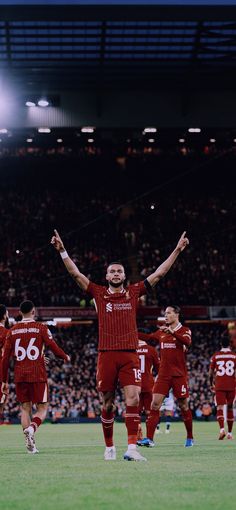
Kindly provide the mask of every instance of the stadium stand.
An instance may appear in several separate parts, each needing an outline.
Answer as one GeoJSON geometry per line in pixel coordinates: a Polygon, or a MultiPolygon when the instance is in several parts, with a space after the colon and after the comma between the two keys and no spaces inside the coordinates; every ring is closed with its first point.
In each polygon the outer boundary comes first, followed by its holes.
{"type": "MultiPolygon", "coordinates": [[[[188,257],[180,258],[174,270],[159,284],[155,293],[147,298],[147,304],[160,304],[164,306],[167,302],[174,301],[182,305],[232,305],[235,301],[235,259],[234,255],[235,233],[233,218],[235,214],[235,202],[227,180],[221,190],[216,177],[214,181],[215,193],[211,193],[211,167],[208,177],[203,179],[205,168],[197,170],[197,178],[192,190],[190,184],[192,175],[181,177],[181,171],[186,172],[191,161],[174,156],[166,159],[152,158],[147,162],[142,156],[127,159],[127,172],[123,173],[117,166],[116,159],[112,158],[107,161],[94,157],[92,163],[87,155],[82,162],[74,159],[36,158],[33,169],[31,159],[28,165],[19,158],[13,160],[6,158],[2,167],[7,180],[0,196],[2,219],[0,227],[1,242],[0,271],[0,301],[15,307],[25,298],[32,298],[37,306],[91,306],[90,302],[68,277],[48,242],[55,227],[62,233],[67,248],[82,271],[97,283],[102,283],[106,266],[111,260],[121,260],[125,266],[128,279],[135,281],[148,275],[159,262],[164,259],[174,245],[179,235],[185,228],[191,238],[188,257]],[[176,175],[180,175],[178,182],[178,198],[174,198],[176,175]],[[135,191],[132,187],[136,167],[138,170],[135,191]],[[78,176],[77,165],[81,163],[84,176],[78,176]],[[160,165],[156,186],[155,164],[160,165]],[[115,188],[111,178],[112,171],[117,177],[115,188]],[[169,177],[168,198],[165,193],[166,181],[169,177]],[[63,177],[66,167],[68,181],[64,184],[63,177]],[[102,162],[103,170],[98,173],[102,162]],[[37,177],[34,182],[34,171],[37,177]]],[[[234,163],[234,158],[227,159],[229,168],[228,179],[234,163]]],[[[192,158],[196,165],[200,164],[198,158],[192,158]]],[[[217,162],[212,171],[216,172],[217,162]]]]}

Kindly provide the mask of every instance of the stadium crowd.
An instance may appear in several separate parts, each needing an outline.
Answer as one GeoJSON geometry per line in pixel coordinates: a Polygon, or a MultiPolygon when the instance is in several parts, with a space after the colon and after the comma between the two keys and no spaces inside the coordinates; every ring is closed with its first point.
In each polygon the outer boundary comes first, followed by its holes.
{"type": "MultiPolygon", "coordinates": [[[[78,325],[67,328],[57,328],[54,332],[54,337],[57,342],[71,357],[71,364],[65,364],[50,353],[49,358],[48,372],[50,396],[49,403],[48,418],[55,422],[62,419],[77,420],[81,417],[95,418],[100,415],[101,403],[96,387],[97,338],[96,324],[91,325],[78,325]]],[[[221,336],[224,330],[223,326],[217,324],[213,325],[206,325],[192,324],[191,328],[193,333],[193,344],[187,356],[190,392],[190,407],[195,418],[207,417],[215,413],[214,397],[210,389],[208,374],[209,364],[211,355],[218,349],[221,336]]],[[[11,381],[9,398],[4,410],[5,422],[13,420],[19,417],[20,409],[15,397],[13,379],[11,375],[11,381]]],[[[125,408],[122,392],[120,389],[116,397],[117,416],[122,416],[125,408]]],[[[177,407],[174,414],[177,419],[180,414],[177,407]]]]}
{"type": "Polygon", "coordinates": [[[65,273],[62,266],[49,245],[49,241],[53,228],[63,226],[62,233],[68,250],[82,272],[98,283],[102,283],[108,261],[121,260],[125,266],[127,277],[133,281],[144,278],[153,271],[172,249],[184,226],[191,236],[191,241],[187,257],[179,258],[176,266],[158,286],[154,293],[147,300],[147,304],[160,304],[164,306],[169,302],[192,305],[199,304],[224,306],[236,302],[235,275],[236,263],[234,255],[235,232],[230,222],[233,211],[233,204],[227,198],[208,198],[207,202],[196,199],[180,198],[173,204],[170,199],[161,198],[153,203],[149,197],[130,205],[126,204],[121,207],[122,197],[116,197],[116,202],[109,198],[98,197],[88,202],[87,198],[81,199],[75,191],[64,194],[57,191],[39,192],[28,196],[27,192],[20,194],[11,191],[0,196],[2,218],[0,233],[2,239],[0,261],[0,301],[10,306],[18,305],[20,301],[33,297],[37,306],[91,306],[90,302],[65,273]]]}

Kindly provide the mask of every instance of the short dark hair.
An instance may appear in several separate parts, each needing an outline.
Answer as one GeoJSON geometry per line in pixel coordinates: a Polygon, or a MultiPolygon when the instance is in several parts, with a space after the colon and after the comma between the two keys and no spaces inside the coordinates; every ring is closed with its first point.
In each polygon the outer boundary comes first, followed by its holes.
{"type": "Polygon", "coordinates": [[[32,301],[28,300],[24,301],[20,304],[20,311],[22,314],[26,314],[30,313],[33,309],[34,307],[34,303],[32,301]]]}
{"type": "Polygon", "coordinates": [[[107,266],[107,270],[111,265],[121,265],[124,269],[124,265],[119,261],[114,261],[110,262],[107,266]]]}
{"type": "Polygon", "coordinates": [[[0,320],[1,322],[4,318],[5,313],[6,315],[7,310],[6,306],[4,304],[0,304],[0,320]]]}
{"type": "Polygon", "coordinates": [[[169,307],[171,307],[174,311],[176,314],[181,314],[181,308],[177,305],[169,305],[169,307]]]}
{"type": "Polygon", "coordinates": [[[221,346],[224,348],[226,348],[230,346],[230,338],[227,336],[223,336],[221,339],[221,346]]]}

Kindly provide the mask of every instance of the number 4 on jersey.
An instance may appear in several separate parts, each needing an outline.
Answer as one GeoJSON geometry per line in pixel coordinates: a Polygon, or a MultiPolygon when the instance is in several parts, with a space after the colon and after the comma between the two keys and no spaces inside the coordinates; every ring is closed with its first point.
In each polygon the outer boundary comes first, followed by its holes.
{"type": "Polygon", "coordinates": [[[27,348],[26,350],[24,347],[20,346],[20,343],[21,339],[19,338],[20,339],[16,339],[15,346],[15,355],[17,359],[17,361],[23,361],[26,357],[30,360],[36,360],[39,356],[39,351],[38,347],[33,344],[36,340],[36,338],[31,338],[31,339],[27,348]]]}

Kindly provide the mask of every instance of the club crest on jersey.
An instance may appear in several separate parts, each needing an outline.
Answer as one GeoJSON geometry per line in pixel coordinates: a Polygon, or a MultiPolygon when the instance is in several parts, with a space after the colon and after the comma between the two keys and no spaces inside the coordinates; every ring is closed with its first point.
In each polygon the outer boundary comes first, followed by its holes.
{"type": "Polygon", "coordinates": [[[106,304],[106,312],[112,312],[113,308],[112,302],[111,304],[110,302],[106,304]]]}

